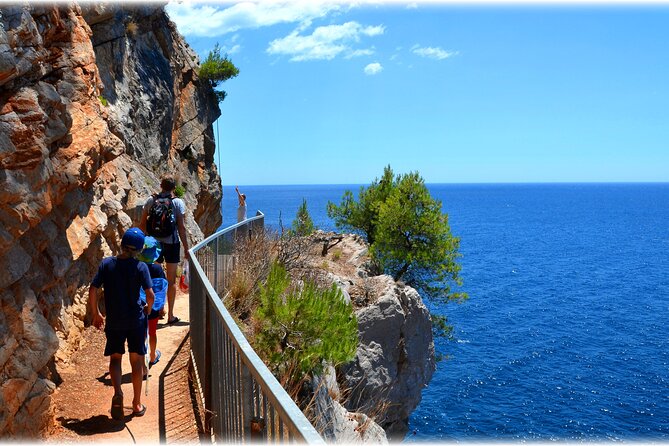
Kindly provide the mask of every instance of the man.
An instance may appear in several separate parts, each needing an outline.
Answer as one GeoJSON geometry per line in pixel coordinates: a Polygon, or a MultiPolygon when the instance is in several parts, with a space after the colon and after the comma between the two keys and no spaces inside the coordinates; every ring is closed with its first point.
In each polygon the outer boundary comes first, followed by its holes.
{"type": "Polygon", "coordinates": [[[122,358],[125,352],[125,345],[127,341],[132,373],[133,398],[132,409],[133,416],[143,416],[147,408],[141,402],[141,392],[146,352],[147,316],[151,310],[155,298],[152,288],[152,281],[146,264],[134,258],[141,252],[144,246],[144,233],[137,228],[130,228],[122,237],[120,255],[103,259],[89,289],[89,302],[93,316],[93,325],[100,330],[104,325],[106,340],[104,356],[110,356],[109,371],[114,391],[111,410],[112,419],[121,420],[125,417],[123,406],[123,394],[121,386],[122,372],[122,358]],[[104,295],[106,318],[101,315],[98,306],[98,290],[104,285],[104,295]],[[140,299],[140,288],[144,289],[146,296],[146,304],[140,299]]]}
{"type": "Polygon", "coordinates": [[[144,207],[139,227],[158,240],[162,246],[161,256],[157,259],[158,264],[165,260],[168,285],[167,297],[168,309],[168,315],[167,324],[173,324],[179,322],[179,318],[174,315],[174,307],[176,296],[176,287],[177,267],[180,262],[180,248],[183,243],[185,259],[189,259],[189,248],[185,224],[185,205],[182,199],[175,197],[174,192],[177,183],[173,176],[167,175],[161,179],[161,193],[150,197],[144,207]],[[172,225],[168,231],[165,227],[167,234],[157,229],[159,219],[154,217],[158,208],[153,204],[162,204],[162,209],[171,206],[172,218],[172,225]]]}

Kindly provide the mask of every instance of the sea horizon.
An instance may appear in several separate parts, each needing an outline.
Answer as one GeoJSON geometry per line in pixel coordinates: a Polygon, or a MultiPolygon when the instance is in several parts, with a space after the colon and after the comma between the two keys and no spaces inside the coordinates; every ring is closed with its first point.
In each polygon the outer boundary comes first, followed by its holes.
{"type": "MultiPolygon", "coordinates": [[[[571,184],[576,185],[589,185],[626,184],[633,185],[637,184],[641,185],[646,184],[669,184],[669,181],[555,181],[525,182],[519,182],[425,182],[426,185],[518,185],[567,185],[571,184]]],[[[317,186],[365,186],[370,184],[373,180],[366,183],[302,183],[280,184],[224,184],[221,186],[226,188],[233,187],[260,187],[281,186],[294,187],[317,186]]]]}

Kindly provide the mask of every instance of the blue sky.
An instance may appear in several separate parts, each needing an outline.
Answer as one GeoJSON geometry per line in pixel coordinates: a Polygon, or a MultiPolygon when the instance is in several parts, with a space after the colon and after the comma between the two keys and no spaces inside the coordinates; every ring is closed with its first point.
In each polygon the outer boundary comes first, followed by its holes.
{"type": "Polygon", "coordinates": [[[221,86],[227,92],[218,126],[222,184],[362,184],[379,177],[388,163],[397,172],[419,171],[428,183],[669,181],[669,5],[625,6],[603,5],[486,5],[466,6],[444,3],[330,3],[293,1],[248,3],[170,3],[165,9],[202,60],[218,41],[241,73],[221,86]]]}

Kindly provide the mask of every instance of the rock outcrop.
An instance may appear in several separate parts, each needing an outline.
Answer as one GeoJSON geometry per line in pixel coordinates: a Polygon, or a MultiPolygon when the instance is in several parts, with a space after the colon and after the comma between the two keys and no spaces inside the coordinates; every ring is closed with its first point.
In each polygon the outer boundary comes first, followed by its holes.
{"type": "Polygon", "coordinates": [[[389,440],[402,440],[408,429],[408,418],[420,401],[422,390],[429,382],[436,368],[430,314],[416,290],[393,280],[390,276],[373,274],[367,251],[367,245],[360,237],[349,234],[341,236],[318,231],[312,238],[318,246],[313,255],[312,268],[328,268],[327,281],[336,283],[352,301],[358,321],[359,344],[354,361],[341,367],[339,379],[335,381],[326,375],[316,383],[327,390],[316,387],[315,409],[324,421],[325,435],[339,442],[382,442],[373,426],[379,424],[389,440]],[[340,240],[327,250],[321,250],[319,246],[328,244],[328,240],[340,240]]]}
{"type": "Polygon", "coordinates": [[[220,226],[220,179],[213,163],[214,142],[211,124],[220,114],[211,86],[197,78],[197,57],[182,40],[160,6],[48,4],[25,4],[0,6],[0,226],[0,437],[35,437],[51,423],[50,395],[58,383],[58,370],[79,345],[87,313],[85,292],[101,258],[117,252],[123,231],[138,222],[142,205],[150,194],[157,191],[161,174],[174,172],[186,189],[187,229],[192,244],[220,226]]]}

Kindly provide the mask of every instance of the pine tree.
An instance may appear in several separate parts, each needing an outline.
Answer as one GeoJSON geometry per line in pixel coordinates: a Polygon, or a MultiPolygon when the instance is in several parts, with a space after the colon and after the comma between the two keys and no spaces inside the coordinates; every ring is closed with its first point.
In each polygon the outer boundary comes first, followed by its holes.
{"type": "Polygon", "coordinates": [[[313,221],[308,211],[306,199],[303,198],[303,202],[298,209],[296,216],[292,223],[292,233],[299,236],[306,236],[314,232],[315,228],[313,221]]]}
{"type": "Polygon", "coordinates": [[[341,290],[333,284],[330,288],[322,289],[312,282],[306,281],[299,286],[292,286],[288,273],[278,263],[274,263],[265,284],[260,291],[260,304],[256,313],[256,319],[262,323],[254,346],[273,372],[282,382],[287,389],[294,388],[306,374],[320,373],[324,361],[334,365],[345,363],[353,359],[357,347],[358,337],[357,322],[351,304],[344,300],[341,290]]]}

